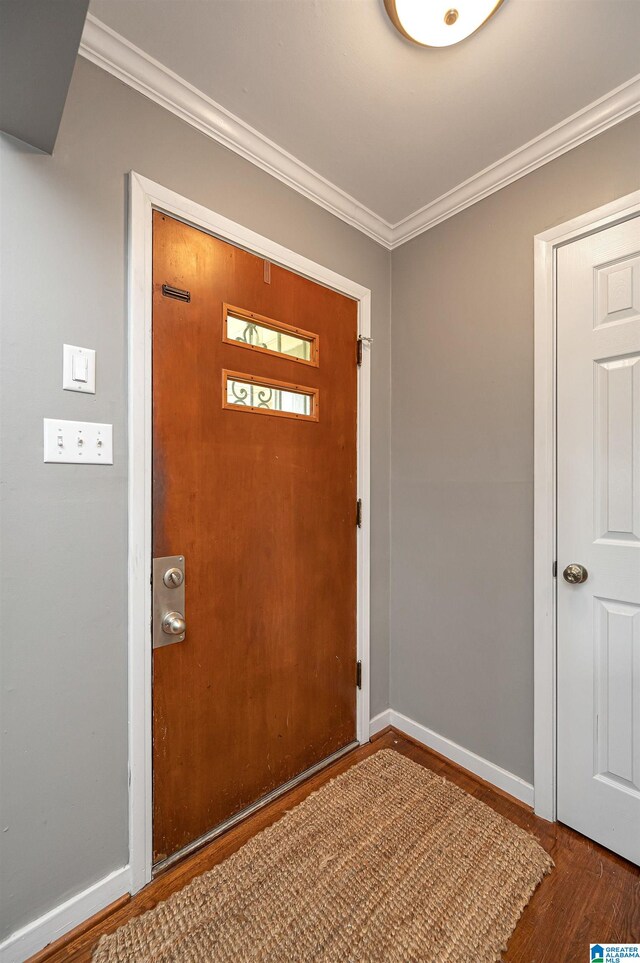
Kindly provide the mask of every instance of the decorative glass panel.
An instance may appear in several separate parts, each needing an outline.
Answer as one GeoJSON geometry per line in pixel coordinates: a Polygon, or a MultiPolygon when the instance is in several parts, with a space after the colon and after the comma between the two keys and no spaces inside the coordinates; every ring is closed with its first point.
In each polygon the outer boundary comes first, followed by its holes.
{"type": "Polygon", "coordinates": [[[318,390],[274,381],[267,379],[258,379],[251,376],[224,371],[223,376],[223,406],[229,408],[233,407],[266,414],[272,414],[301,419],[318,420],[318,390]]]}
{"type": "Polygon", "coordinates": [[[298,328],[266,318],[260,315],[225,305],[223,338],[226,342],[260,351],[278,354],[295,361],[317,366],[318,362],[318,339],[316,335],[298,328]]]}

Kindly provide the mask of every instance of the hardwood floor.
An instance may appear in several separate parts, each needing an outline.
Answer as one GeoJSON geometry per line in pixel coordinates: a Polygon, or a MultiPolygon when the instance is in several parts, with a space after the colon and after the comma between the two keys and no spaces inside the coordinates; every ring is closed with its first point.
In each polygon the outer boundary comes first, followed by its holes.
{"type": "Polygon", "coordinates": [[[640,942],[640,869],[562,825],[549,823],[536,817],[530,808],[396,731],[388,729],[370,743],[357,749],[272,803],[201,850],[161,875],[133,898],[126,897],[32,958],[30,963],[79,963],[89,961],[98,938],[159,903],[195,877],[231,855],[255,834],[278,819],[282,814],[330,779],[381,748],[390,747],[449,779],[537,837],[555,861],[555,869],[538,887],[517,926],[502,959],[508,963],[588,963],[590,942],[640,942]]]}

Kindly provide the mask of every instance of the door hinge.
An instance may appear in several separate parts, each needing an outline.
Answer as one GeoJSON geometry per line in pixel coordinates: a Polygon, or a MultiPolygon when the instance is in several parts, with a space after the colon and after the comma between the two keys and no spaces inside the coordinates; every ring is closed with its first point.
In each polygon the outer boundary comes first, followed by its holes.
{"type": "Polygon", "coordinates": [[[358,498],[356,505],[356,524],[358,528],[362,528],[362,499],[358,498]]]}
{"type": "Polygon", "coordinates": [[[190,292],[187,290],[179,289],[163,283],[162,288],[162,292],[163,296],[173,298],[185,302],[190,302],[191,298],[190,292]]]}
{"type": "Polygon", "coordinates": [[[358,689],[362,689],[362,661],[358,660],[356,664],[356,685],[358,689]]]}
{"type": "Polygon", "coordinates": [[[552,571],[553,578],[557,578],[557,560],[553,562],[552,571]]]}
{"type": "Polygon", "coordinates": [[[361,367],[363,360],[363,348],[364,342],[371,344],[374,339],[360,335],[357,340],[357,365],[361,367]]]}

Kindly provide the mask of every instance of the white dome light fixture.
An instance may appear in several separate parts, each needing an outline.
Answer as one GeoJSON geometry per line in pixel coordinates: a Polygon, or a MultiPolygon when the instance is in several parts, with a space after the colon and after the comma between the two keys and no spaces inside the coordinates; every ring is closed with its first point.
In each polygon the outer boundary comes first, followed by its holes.
{"type": "Polygon", "coordinates": [[[504,0],[384,0],[386,10],[397,29],[407,38],[423,46],[436,47],[450,46],[463,40],[480,28],[495,12],[504,0]]]}

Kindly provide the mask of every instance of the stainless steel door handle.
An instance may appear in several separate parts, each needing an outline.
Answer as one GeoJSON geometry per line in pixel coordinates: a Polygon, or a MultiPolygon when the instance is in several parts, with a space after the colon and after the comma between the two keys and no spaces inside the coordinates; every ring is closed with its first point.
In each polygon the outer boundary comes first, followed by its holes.
{"type": "Polygon", "coordinates": [[[153,559],[152,581],[153,585],[153,647],[157,648],[184,641],[186,635],[185,598],[185,556],[170,556],[153,559]]]}
{"type": "Polygon", "coordinates": [[[588,571],[583,565],[576,563],[571,563],[563,570],[563,577],[565,581],[571,584],[580,584],[585,582],[588,577],[588,571]]]}
{"type": "Polygon", "coordinates": [[[178,612],[173,611],[166,614],[163,620],[162,625],[163,632],[169,635],[183,635],[186,631],[186,623],[182,614],[178,612]]]}

